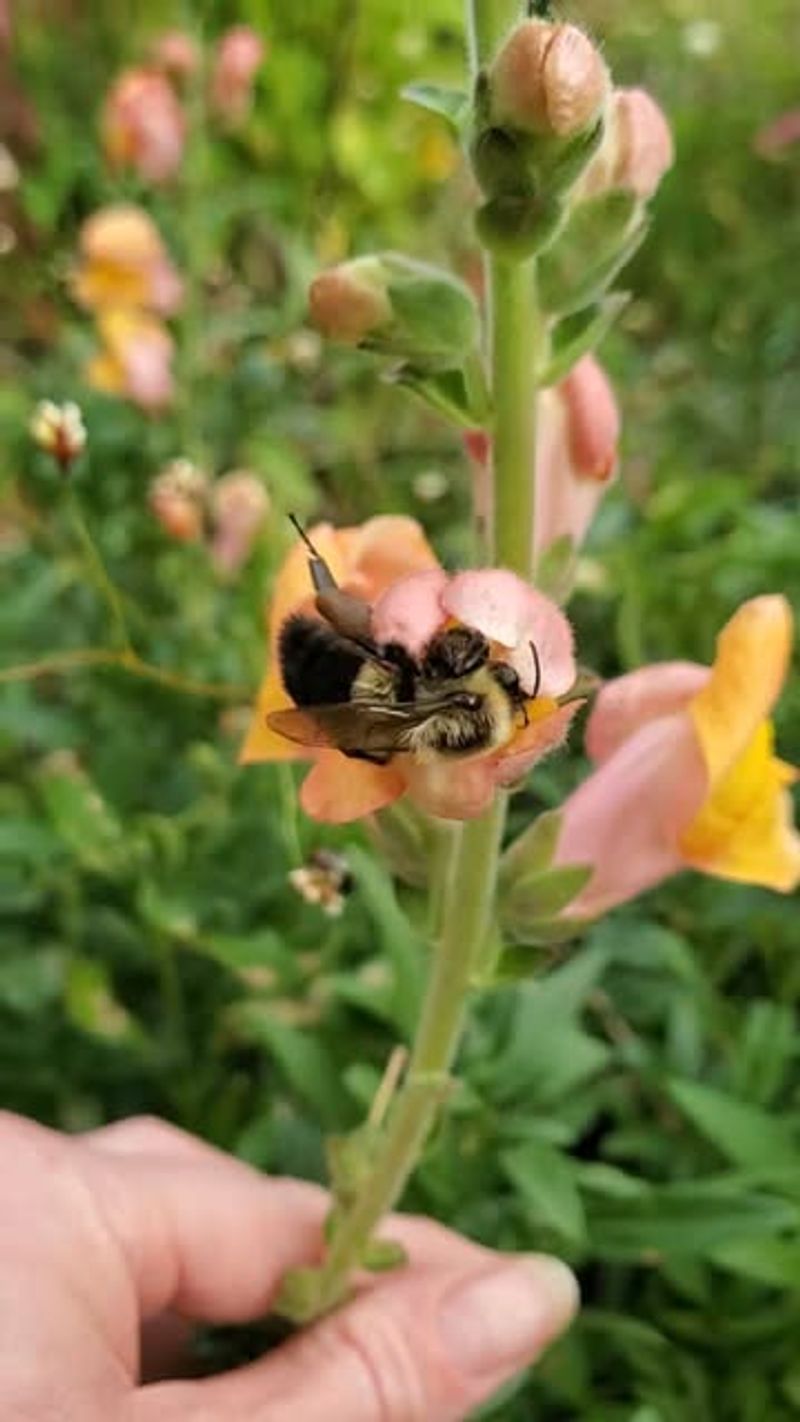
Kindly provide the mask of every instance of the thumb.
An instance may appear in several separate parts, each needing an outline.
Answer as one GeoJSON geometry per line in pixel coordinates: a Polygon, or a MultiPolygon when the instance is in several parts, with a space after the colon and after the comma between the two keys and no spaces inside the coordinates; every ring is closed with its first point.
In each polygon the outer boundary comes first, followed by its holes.
{"type": "Polygon", "coordinates": [[[148,1422],[168,1422],[220,1415],[246,1420],[275,1415],[301,1422],[458,1422],[539,1354],[567,1326],[577,1308],[578,1296],[575,1278],[561,1262],[544,1256],[523,1256],[476,1263],[468,1271],[437,1268],[403,1270],[384,1280],[265,1360],[235,1373],[199,1384],[173,1384],[144,1390],[153,1409],[142,1412],[148,1422]]]}

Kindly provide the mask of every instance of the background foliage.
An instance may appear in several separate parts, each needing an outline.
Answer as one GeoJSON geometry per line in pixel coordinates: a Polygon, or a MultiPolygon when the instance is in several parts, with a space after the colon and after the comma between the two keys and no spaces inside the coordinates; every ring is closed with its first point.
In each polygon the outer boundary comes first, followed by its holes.
{"type": "MultiPolygon", "coordinates": [[[[422,77],[458,82],[463,58],[459,0],[318,0],[312,5],[34,0],[18,7],[17,73],[38,130],[12,136],[23,179],[3,208],[17,241],[3,257],[8,294],[1,351],[2,554],[9,580],[0,615],[7,664],[107,639],[106,617],[70,536],[59,479],[26,439],[27,418],[37,397],[80,399],[91,438],[76,478],[97,539],[119,580],[139,648],[155,662],[244,689],[228,708],[103,669],[4,685],[0,705],[2,908],[0,963],[0,1091],[4,1104],[73,1130],[136,1110],[163,1113],[271,1170],[322,1175],[322,1134],[357,1122],[392,1043],[409,1028],[425,964],[384,869],[359,830],[323,831],[296,813],[291,771],[236,768],[239,713],[262,668],[262,605],[270,573],[287,544],[283,509],[353,521],[377,511],[409,511],[424,521],[445,560],[456,562],[466,546],[467,464],[454,436],[351,353],[320,352],[303,326],[305,282],[316,265],[380,244],[470,269],[466,179],[438,121],[397,99],[401,84],[422,77]],[[156,422],[81,385],[89,326],[69,301],[65,280],[82,217],[121,194],[145,201],[198,292],[182,330],[181,401],[174,417],[156,422]],[[165,24],[186,23],[212,37],[233,20],[259,25],[271,44],[252,119],[241,135],[204,141],[179,187],[155,195],[103,169],[93,112],[111,79],[165,24]],[[170,544],[146,508],[147,481],[174,454],[257,469],[274,500],[267,538],[237,583],[219,584],[201,550],[170,544]],[[356,887],[340,920],[326,919],[289,887],[287,871],[323,842],[350,855],[356,887]]],[[[595,1422],[783,1422],[799,1408],[800,1175],[796,1011],[800,974],[796,903],[686,875],[596,927],[581,944],[524,984],[499,989],[483,1006],[464,1047],[465,1082],[407,1201],[499,1247],[560,1250],[581,1272],[586,1313],[537,1373],[485,1413],[512,1422],[590,1417],[595,1422]]],[[[670,655],[708,659],[715,632],[742,599],[765,589],[800,593],[797,527],[800,185],[796,147],[774,162],[753,151],[756,131],[796,102],[797,10],[792,1],[588,0],[574,11],[603,38],[618,81],[650,86],[674,121],[679,160],[656,200],[653,233],[626,276],[635,298],[603,353],[619,387],[625,418],[623,480],[597,522],[573,608],[581,646],[604,675],[670,655]]],[[[521,820],[579,778],[579,755],[548,764],[514,808],[521,820]]],[[[784,700],[780,730],[787,759],[800,757],[797,686],[784,700]]]]}

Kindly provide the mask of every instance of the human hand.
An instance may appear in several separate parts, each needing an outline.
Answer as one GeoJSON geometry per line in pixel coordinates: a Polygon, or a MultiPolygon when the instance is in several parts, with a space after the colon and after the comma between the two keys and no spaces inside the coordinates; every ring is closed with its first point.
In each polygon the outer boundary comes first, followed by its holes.
{"type": "Polygon", "coordinates": [[[231,1324],[263,1316],[286,1270],[318,1260],[327,1203],[322,1189],[289,1179],[270,1179],[162,1121],[139,1117],[78,1137],[67,1137],[7,1113],[0,1115],[0,1416],[34,1422],[213,1422],[436,1422],[458,1422],[568,1326],[578,1297],[570,1271],[549,1257],[500,1257],[425,1219],[393,1217],[385,1231],[407,1249],[409,1264],[365,1284],[354,1300],[254,1364],[211,1378],[142,1383],[141,1328],[149,1320],[184,1318],[231,1324]]]}

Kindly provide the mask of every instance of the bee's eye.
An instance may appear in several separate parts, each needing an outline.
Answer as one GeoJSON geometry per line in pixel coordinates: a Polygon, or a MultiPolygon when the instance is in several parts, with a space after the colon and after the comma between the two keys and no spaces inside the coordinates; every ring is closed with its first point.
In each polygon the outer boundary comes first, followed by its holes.
{"type": "Polygon", "coordinates": [[[463,693],[462,700],[462,704],[465,710],[475,711],[479,709],[482,702],[482,698],[478,693],[463,693]]]}

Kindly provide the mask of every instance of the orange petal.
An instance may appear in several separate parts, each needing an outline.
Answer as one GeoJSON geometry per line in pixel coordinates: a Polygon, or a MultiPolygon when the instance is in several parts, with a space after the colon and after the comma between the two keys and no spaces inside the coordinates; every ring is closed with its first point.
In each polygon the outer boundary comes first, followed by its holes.
{"type": "Polygon", "coordinates": [[[792,640],[792,617],[788,601],[780,595],[765,595],[750,600],[735,613],[718,638],[716,659],[709,682],[691,701],[688,708],[703,752],[712,786],[724,776],[750,743],[758,727],[768,716],[777,699],[787,672],[792,640]]]}
{"type": "Polygon", "coordinates": [[[301,788],[300,803],[305,813],[315,820],[331,823],[344,823],[361,818],[382,808],[401,796],[406,788],[403,775],[393,765],[381,766],[345,757],[339,751],[321,751],[301,788]]]}
{"type": "Polygon", "coordinates": [[[273,730],[267,722],[267,715],[273,711],[285,709],[293,704],[287,695],[282,685],[276,663],[272,663],[259,690],[255,711],[239,755],[239,764],[247,764],[268,761],[290,761],[309,758],[307,752],[301,747],[273,730]]]}
{"type": "Polygon", "coordinates": [[[438,567],[438,560],[418,522],[409,516],[387,515],[372,518],[356,529],[340,530],[340,535],[351,535],[347,545],[347,550],[352,561],[347,576],[348,585],[371,602],[394,582],[410,573],[438,567]]]}

